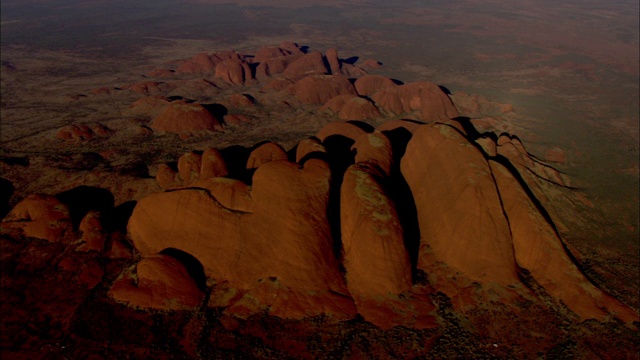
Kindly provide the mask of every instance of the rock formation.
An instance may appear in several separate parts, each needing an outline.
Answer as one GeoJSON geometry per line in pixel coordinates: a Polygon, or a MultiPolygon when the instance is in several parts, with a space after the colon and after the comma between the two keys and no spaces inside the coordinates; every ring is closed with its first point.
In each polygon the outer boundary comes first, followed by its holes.
{"type": "Polygon", "coordinates": [[[37,238],[54,242],[62,241],[64,242],[69,241],[68,232],[71,232],[71,219],[68,207],[53,196],[49,195],[30,195],[13,208],[2,221],[2,232],[12,232],[17,231],[25,236],[37,238]]]}
{"type": "Polygon", "coordinates": [[[151,122],[151,128],[157,131],[165,132],[182,133],[206,130],[222,131],[222,127],[219,120],[215,117],[201,105],[193,103],[189,103],[182,101],[174,101],[169,104],[166,109],[151,122]]]}
{"type": "MultiPolygon", "coordinates": [[[[602,342],[623,337],[621,357],[637,353],[628,340],[639,314],[617,298],[628,301],[620,292],[604,292],[598,268],[588,268],[565,241],[566,227],[557,219],[556,196],[580,200],[568,176],[528,152],[518,137],[500,129],[498,118],[480,117],[484,112],[511,113],[513,108],[463,94],[455,106],[445,89],[430,82],[401,83],[384,76],[366,73],[382,65],[370,59],[360,66],[352,60],[341,60],[336,49],[307,52],[307,48],[287,42],[258,49],[253,55],[227,51],[198,54],[147,74],[150,79],[122,88],[101,88],[91,92],[102,102],[111,97],[125,109],[122,118],[108,123],[72,124],[46,134],[66,140],[59,161],[67,170],[48,174],[64,184],[91,184],[53,195],[25,195],[25,183],[45,171],[20,178],[18,167],[50,169],[44,156],[0,157],[3,172],[1,204],[0,265],[9,275],[1,280],[11,291],[2,300],[11,307],[2,323],[0,342],[18,358],[42,357],[20,351],[38,337],[38,350],[63,344],[52,357],[84,358],[105,348],[115,357],[229,357],[247,346],[265,345],[262,353],[241,353],[241,357],[315,358],[320,357],[385,358],[460,357],[558,357],[579,346],[598,356],[607,355],[602,342]],[[126,148],[126,135],[146,141],[154,137],[121,130],[127,127],[159,135],[148,149],[126,148]],[[366,350],[379,333],[385,338],[376,343],[383,351],[366,350]],[[180,349],[170,355],[148,349],[180,349]]],[[[548,163],[567,163],[565,152],[556,146],[546,153],[548,163]]]]}
{"type": "Polygon", "coordinates": [[[293,85],[291,90],[294,96],[304,104],[313,104],[320,105],[324,104],[332,98],[339,95],[356,95],[356,91],[347,78],[341,75],[310,75],[300,80],[293,85]]]}

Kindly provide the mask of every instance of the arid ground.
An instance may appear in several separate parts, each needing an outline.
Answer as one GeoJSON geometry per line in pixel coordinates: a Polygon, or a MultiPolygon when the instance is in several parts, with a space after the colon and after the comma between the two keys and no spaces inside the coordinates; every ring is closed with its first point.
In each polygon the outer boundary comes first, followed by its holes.
{"type": "MultiPolygon", "coordinates": [[[[155,182],[159,164],[176,162],[183,153],[213,147],[221,149],[236,145],[249,147],[268,139],[288,150],[337,119],[334,113],[278,102],[242,110],[252,122],[231,126],[224,131],[180,136],[150,134],[148,123],[152,116],[133,113],[129,105],[154,90],[129,91],[130,86],[159,78],[149,75],[156,69],[176,69],[195,54],[231,50],[246,54],[264,47],[292,41],[315,52],[335,48],[343,63],[361,66],[370,58],[382,65],[366,71],[408,83],[426,81],[443,86],[461,115],[474,119],[475,129],[518,136],[531,156],[558,170],[565,182],[562,191],[548,193],[547,209],[580,270],[594,283],[636,311],[640,308],[639,137],[640,112],[638,3],[633,1],[460,1],[456,2],[384,1],[275,1],[267,5],[260,1],[189,0],[125,1],[2,0],[1,8],[1,177],[12,184],[2,196],[2,216],[32,193],[59,194],[81,185],[108,188],[117,206],[161,190],[155,182]],[[99,124],[110,131],[90,139],[65,139],[59,132],[68,125],[99,124]]],[[[543,335],[545,351],[535,353],[535,346],[519,344],[510,350],[485,349],[478,345],[490,331],[476,327],[490,311],[485,303],[473,317],[473,332],[440,303],[439,317],[450,322],[441,330],[453,344],[469,346],[459,352],[445,352],[446,342],[426,333],[384,332],[360,323],[346,327],[354,346],[342,345],[330,349],[335,356],[420,356],[435,348],[435,354],[464,356],[476,352],[481,356],[514,357],[602,355],[606,338],[618,335],[624,348],[638,332],[589,322],[583,327],[563,324],[552,327],[563,340],[555,344],[543,335]],[[418,336],[421,351],[405,352],[408,342],[398,341],[393,352],[376,341],[377,351],[358,353],[369,343],[366,336],[385,338],[418,336]],[[469,344],[449,339],[468,335],[469,344]],[[602,329],[605,339],[590,343],[602,329]]],[[[223,348],[229,343],[260,350],[263,358],[296,354],[297,350],[269,342],[255,343],[256,333],[271,331],[288,335],[293,325],[266,320],[259,326],[220,317],[223,328],[187,320],[171,314],[186,327],[205,327],[211,335],[201,336],[189,346],[176,346],[184,356],[216,357],[233,354],[237,347],[223,348]],[[215,339],[224,352],[203,353],[204,339],[215,339]]],[[[202,104],[223,103],[231,112],[240,110],[227,101],[238,89],[216,83],[215,89],[197,80],[198,76],[179,74],[169,78],[181,84],[173,94],[171,88],[161,88],[162,95],[188,98],[202,104]]],[[[90,325],[81,325],[71,324],[71,333],[94,332],[86,344],[75,338],[52,335],[50,354],[70,355],[59,347],[62,342],[82,348],[100,347],[109,336],[90,325]]],[[[105,275],[103,285],[116,278],[127,260],[114,261],[113,270],[100,259],[105,275]]],[[[143,324],[157,330],[159,317],[119,309],[143,324]]],[[[94,311],[89,301],[70,311],[76,319],[94,311]]],[[[16,270],[32,261],[10,259],[4,269],[16,270]]],[[[2,311],[16,308],[16,297],[5,296],[2,311]]],[[[242,93],[259,93],[260,84],[243,84],[242,93]]],[[[335,328],[327,334],[335,342],[345,330],[335,328]]],[[[315,323],[304,323],[302,332],[318,331],[315,323]]],[[[12,242],[7,251],[24,254],[25,250],[12,242]]],[[[305,342],[308,352],[318,358],[321,352],[305,342]]],[[[112,354],[122,355],[131,349],[114,347],[112,354]]],[[[94,316],[102,322],[109,318],[107,310],[94,316]]],[[[23,283],[3,280],[13,290],[23,283]]],[[[638,347],[629,348],[628,356],[638,356],[638,347]]],[[[3,348],[11,348],[11,339],[3,338],[3,348]]],[[[158,334],[153,344],[172,336],[158,334]]],[[[52,245],[43,252],[64,252],[52,245]]],[[[140,349],[150,346],[143,339],[137,342],[140,349]]],[[[379,119],[368,122],[375,127],[385,122],[379,119]]],[[[157,355],[139,350],[137,357],[157,355]]],[[[529,317],[528,323],[545,329],[529,317]]],[[[35,324],[46,322],[35,315],[35,324]]],[[[97,309],[109,307],[98,301],[97,309]]]]}

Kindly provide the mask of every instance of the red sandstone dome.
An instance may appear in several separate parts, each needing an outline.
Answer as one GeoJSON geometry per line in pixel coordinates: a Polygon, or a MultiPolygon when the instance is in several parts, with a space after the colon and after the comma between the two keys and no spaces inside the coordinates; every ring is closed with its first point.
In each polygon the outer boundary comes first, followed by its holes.
{"type": "Polygon", "coordinates": [[[152,121],[150,127],[156,131],[178,133],[183,133],[196,131],[209,130],[222,131],[222,127],[218,119],[213,116],[210,112],[201,105],[178,100],[169,104],[165,110],[152,121]]]}
{"type": "Polygon", "coordinates": [[[354,84],[357,91],[359,95],[366,96],[371,96],[380,91],[385,89],[394,87],[398,86],[392,79],[379,75],[364,75],[356,80],[354,84]]]}
{"type": "Polygon", "coordinates": [[[335,96],[342,95],[357,95],[355,89],[346,77],[339,75],[310,75],[300,80],[293,85],[291,89],[294,96],[303,103],[308,104],[315,104],[320,105],[325,103],[335,96]]]}
{"type": "Polygon", "coordinates": [[[424,121],[439,121],[454,118],[459,115],[450,98],[435,84],[428,82],[417,82],[383,89],[372,95],[372,99],[378,107],[391,114],[399,115],[416,111],[420,115],[420,119],[424,121]]]}

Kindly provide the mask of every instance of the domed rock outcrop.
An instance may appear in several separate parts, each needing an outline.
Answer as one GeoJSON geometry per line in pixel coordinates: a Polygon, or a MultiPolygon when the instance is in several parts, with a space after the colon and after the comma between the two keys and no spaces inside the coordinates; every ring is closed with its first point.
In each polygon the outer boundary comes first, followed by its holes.
{"type": "Polygon", "coordinates": [[[354,141],[369,132],[351,122],[346,122],[336,121],[328,124],[318,131],[316,138],[323,142],[329,137],[338,135],[350,139],[354,141]]]}
{"type": "Polygon", "coordinates": [[[324,75],[329,73],[325,65],[323,56],[320,52],[316,51],[304,55],[291,63],[286,67],[282,74],[286,78],[295,81],[311,75],[324,75]]]}
{"type": "Polygon", "coordinates": [[[216,66],[219,61],[215,56],[211,56],[205,53],[200,53],[185,61],[178,67],[177,72],[182,73],[190,73],[211,72],[215,71],[216,66]]]}
{"type": "Polygon", "coordinates": [[[206,130],[211,130],[222,131],[222,127],[218,119],[215,117],[206,109],[201,105],[178,100],[170,103],[164,111],[151,122],[150,127],[157,131],[177,133],[185,133],[206,130]]]}
{"type": "Polygon", "coordinates": [[[324,105],[320,109],[322,110],[327,109],[337,114],[340,119],[347,120],[363,120],[376,118],[380,116],[380,113],[374,104],[367,99],[357,96],[348,94],[346,95],[339,95],[331,99],[324,105]]]}
{"type": "Polygon", "coordinates": [[[345,102],[345,103],[341,108],[338,114],[338,118],[345,120],[359,120],[374,119],[380,116],[380,113],[377,108],[372,102],[367,99],[361,97],[355,96],[345,102]]]}
{"type": "Polygon", "coordinates": [[[252,208],[250,212],[224,207],[209,190],[192,188],[151,195],[141,200],[136,207],[129,222],[129,232],[136,247],[143,254],[153,254],[170,247],[184,251],[197,257],[209,277],[226,280],[235,287],[247,292],[233,309],[239,312],[261,312],[266,306],[270,306],[270,313],[276,316],[298,318],[325,313],[338,318],[352,317],[355,310],[350,299],[338,294],[348,293],[338,269],[338,264],[332,253],[332,244],[326,213],[329,188],[329,167],[323,160],[309,159],[303,168],[286,161],[268,162],[259,167],[254,175],[251,196],[252,208]],[[286,301],[284,297],[272,298],[274,291],[264,291],[265,286],[286,289],[286,297],[296,301],[286,301]],[[256,257],[265,261],[255,262],[256,257]],[[248,298],[255,299],[247,303],[248,298]]]}
{"type": "Polygon", "coordinates": [[[128,111],[133,114],[140,115],[146,115],[151,117],[155,117],[161,114],[162,112],[170,103],[169,99],[163,96],[147,96],[149,97],[144,97],[137,100],[131,104],[128,111]]]}
{"type": "Polygon", "coordinates": [[[89,140],[95,137],[107,137],[113,133],[110,129],[103,125],[98,123],[90,125],[69,125],[62,128],[57,132],[56,136],[58,139],[69,140],[81,140],[79,141],[89,140]]]}
{"type": "Polygon", "coordinates": [[[124,274],[120,279],[116,280],[109,291],[109,295],[117,301],[139,308],[148,308],[162,310],[191,310],[198,306],[204,298],[204,293],[199,288],[183,264],[178,260],[170,256],[158,254],[146,257],[137,264],[135,274],[129,273],[124,274]]]}
{"type": "Polygon", "coordinates": [[[451,296],[461,284],[454,285],[456,281],[451,279],[451,274],[484,284],[510,285],[518,282],[509,226],[504,214],[498,193],[488,164],[480,151],[455,129],[447,125],[431,124],[418,127],[409,142],[401,162],[401,169],[414,197],[420,229],[420,245],[417,267],[428,274],[433,285],[451,296]]]}
{"type": "Polygon", "coordinates": [[[255,105],[255,101],[254,98],[249,95],[245,94],[232,94],[229,98],[229,102],[232,106],[239,107],[245,107],[255,105]]]}
{"type": "Polygon", "coordinates": [[[314,153],[326,153],[326,149],[324,147],[320,142],[320,141],[315,138],[311,138],[307,139],[304,139],[299,142],[296,149],[296,162],[300,163],[304,158],[314,153]]]}
{"type": "Polygon", "coordinates": [[[451,100],[437,85],[429,82],[417,82],[384,89],[379,91],[372,96],[372,99],[378,107],[391,114],[398,115],[417,111],[422,121],[433,121],[446,120],[457,117],[459,114],[451,100]]]}
{"type": "Polygon", "coordinates": [[[68,207],[52,195],[30,195],[15,206],[3,220],[1,225],[3,233],[11,233],[16,231],[25,236],[37,238],[53,242],[68,242],[73,240],[70,234],[72,231],[72,226],[70,214],[68,207]]]}
{"type": "Polygon", "coordinates": [[[313,104],[320,105],[325,103],[335,96],[348,94],[351,95],[356,95],[355,89],[346,77],[339,75],[312,75],[304,78],[294,84],[291,88],[293,95],[304,104],[313,104]]]}
{"type": "Polygon", "coordinates": [[[548,294],[563,303],[582,318],[604,320],[610,315],[614,315],[626,322],[637,321],[639,317],[632,310],[593,285],[581,272],[572,261],[565,249],[553,226],[543,215],[523,189],[522,186],[507,168],[501,164],[494,161],[490,161],[491,170],[498,186],[505,213],[508,218],[513,241],[515,256],[518,266],[527,270],[532,278],[546,290],[548,294]]]}
{"type": "Polygon", "coordinates": [[[234,85],[241,85],[253,78],[251,70],[249,66],[246,62],[236,59],[229,59],[231,60],[226,60],[218,64],[215,69],[215,73],[214,77],[219,78],[229,84],[234,85]]]}
{"type": "Polygon", "coordinates": [[[355,81],[354,85],[359,95],[371,97],[372,96],[379,91],[390,88],[398,86],[392,79],[379,75],[364,75],[355,81]]]}
{"type": "Polygon", "coordinates": [[[258,168],[262,165],[269,162],[274,161],[286,161],[288,158],[286,151],[279,145],[273,142],[267,142],[261,145],[260,145],[251,152],[247,161],[247,169],[253,169],[258,168]]]}

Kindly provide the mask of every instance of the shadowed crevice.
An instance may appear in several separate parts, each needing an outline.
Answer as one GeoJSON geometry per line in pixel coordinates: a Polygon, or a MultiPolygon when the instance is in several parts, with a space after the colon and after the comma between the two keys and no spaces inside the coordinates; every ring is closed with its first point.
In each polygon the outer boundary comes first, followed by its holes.
{"type": "Polygon", "coordinates": [[[340,212],[340,191],[346,169],[355,162],[355,152],[350,149],[355,142],[351,139],[341,135],[330,135],[322,143],[326,150],[326,154],[320,156],[328,160],[331,172],[329,198],[327,210],[327,217],[329,224],[333,241],[333,248],[335,256],[342,264],[342,244],[340,212]]]}
{"type": "Polygon", "coordinates": [[[408,144],[412,137],[412,133],[405,128],[401,127],[382,132],[389,140],[392,146],[393,162],[390,176],[387,180],[387,186],[386,187],[389,197],[395,206],[399,221],[403,229],[405,248],[409,256],[412,276],[414,283],[422,277],[417,272],[417,266],[420,244],[420,231],[416,204],[412,192],[401,171],[400,165],[408,144]]]}
{"type": "Polygon", "coordinates": [[[102,224],[105,230],[110,233],[118,231],[126,235],[128,222],[132,214],[134,209],[137,204],[137,201],[132,200],[123,203],[112,209],[106,212],[102,218],[102,224]]]}
{"type": "Polygon", "coordinates": [[[57,194],[56,198],[68,206],[71,219],[74,230],[78,230],[79,224],[87,213],[92,210],[97,211],[103,214],[111,210],[114,206],[114,196],[109,190],[101,188],[82,185],[67,191],[57,194]]]}
{"type": "Polygon", "coordinates": [[[195,282],[198,287],[201,291],[206,292],[206,276],[204,271],[204,267],[198,259],[192,255],[184,251],[173,248],[166,248],[159,253],[165,255],[172,257],[182,263],[185,267],[190,276],[195,282]]]}
{"type": "Polygon", "coordinates": [[[252,185],[252,179],[255,169],[247,169],[246,166],[251,150],[251,149],[238,145],[232,145],[219,151],[227,166],[228,173],[227,177],[241,181],[248,185],[252,185]]]}

